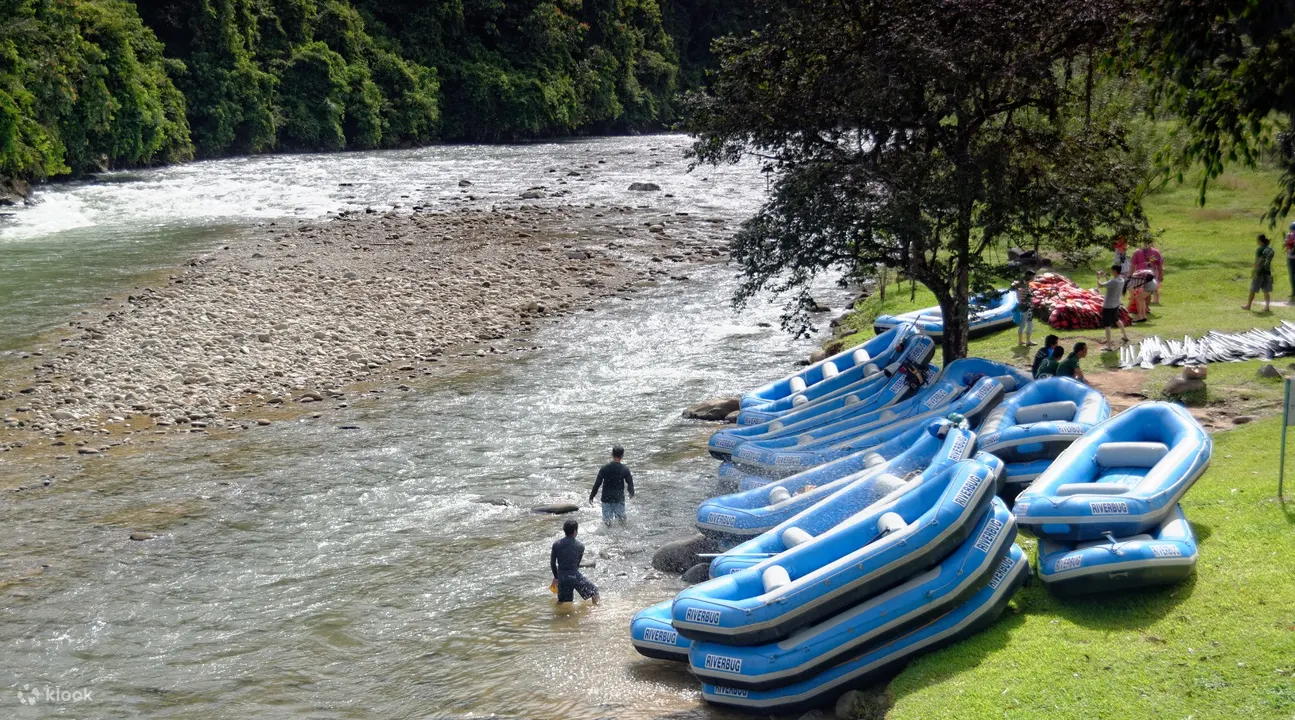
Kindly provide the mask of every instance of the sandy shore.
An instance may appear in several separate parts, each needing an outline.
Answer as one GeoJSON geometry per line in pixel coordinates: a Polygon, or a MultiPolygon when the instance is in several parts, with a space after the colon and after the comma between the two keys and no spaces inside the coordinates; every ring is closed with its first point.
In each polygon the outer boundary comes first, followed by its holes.
{"type": "Polygon", "coordinates": [[[291,412],[343,405],[355,388],[396,387],[465,360],[529,349],[523,333],[552,317],[589,307],[594,301],[679,272],[681,264],[722,260],[727,233],[721,220],[627,208],[521,207],[486,210],[346,213],[326,221],[268,225],[175,269],[167,279],[102,307],[28,352],[0,379],[0,450],[49,448],[59,457],[99,454],[132,441],[132,435],[245,429],[291,412]]]}

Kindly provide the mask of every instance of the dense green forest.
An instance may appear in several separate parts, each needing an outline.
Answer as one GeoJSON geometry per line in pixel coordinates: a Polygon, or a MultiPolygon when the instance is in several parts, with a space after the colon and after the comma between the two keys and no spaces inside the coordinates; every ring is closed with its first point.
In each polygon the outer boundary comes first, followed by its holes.
{"type": "Polygon", "coordinates": [[[0,177],[40,179],[112,168],[257,152],[390,148],[438,141],[505,141],[580,133],[608,133],[664,128],[676,120],[679,92],[699,86],[712,64],[711,40],[751,23],[749,5],[733,0],[283,0],[0,0],[0,177]]]}

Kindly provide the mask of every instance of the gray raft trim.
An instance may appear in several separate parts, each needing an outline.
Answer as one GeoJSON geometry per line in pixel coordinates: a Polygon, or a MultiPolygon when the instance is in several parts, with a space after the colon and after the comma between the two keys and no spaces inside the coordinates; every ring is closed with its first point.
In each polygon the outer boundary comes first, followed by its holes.
{"type": "MultiPolygon", "coordinates": [[[[1191,477],[1189,481],[1180,484],[1180,488],[1165,505],[1158,509],[1137,515],[1101,515],[1033,517],[1028,512],[1035,502],[1048,502],[1051,496],[1033,496],[1025,498],[1018,498],[1018,503],[1024,499],[1028,504],[1026,513],[1017,517],[1018,523],[1030,528],[1047,524],[1066,524],[1083,525],[1118,522],[1142,521],[1164,515],[1172,511],[1186,493],[1209,467],[1208,459],[1191,477]]],[[[1158,492],[1144,497],[1149,500],[1163,494],[1158,492]]],[[[1121,499],[1116,495],[1105,495],[1106,499],[1121,499]]]]}
{"type": "Polygon", "coordinates": [[[1162,567],[1192,566],[1196,564],[1198,559],[1198,552],[1190,555],[1174,558],[1146,558],[1102,565],[1084,566],[1058,573],[1045,573],[1041,566],[1039,573],[1040,579],[1045,583],[1057,582],[1085,576],[1113,572],[1148,569],[1162,567]]]}
{"type": "MultiPolygon", "coordinates": [[[[912,560],[913,554],[900,557],[888,564],[869,573],[846,585],[838,587],[829,592],[821,594],[798,608],[796,614],[785,613],[771,619],[755,623],[751,623],[736,627],[726,627],[676,620],[672,620],[672,624],[677,630],[681,627],[698,630],[711,635],[743,635],[787,622],[791,618],[809,611],[902,562],[912,560]]],[[[964,518],[978,506],[981,499],[987,491],[992,494],[996,494],[996,483],[992,477],[980,484],[976,495],[970,500],[957,517],[964,518]]],[[[936,544],[947,537],[960,527],[966,524],[965,520],[961,523],[950,523],[936,536],[923,545],[924,547],[936,544]]],[[[740,611],[744,609],[729,605],[728,609],[740,611]]],[[[840,563],[845,558],[839,558],[829,564],[840,563]]],[[[711,603],[719,605],[719,601],[707,599],[711,603]]],[[[773,601],[766,601],[764,605],[769,605],[773,601]]],[[[806,588],[795,588],[800,592],[806,588]]]]}
{"type": "MultiPolygon", "coordinates": [[[[853,621],[858,615],[874,610],[876,605],[908,590],[909,585],[920,584],[924,577],[932,572],[938,573],[938,569],[933,569],[885,591],[820,623],[801,630],[784,640],[775,642],[781,651],[792,650],[800,641],[798,637],[828,631],[842,624],[853,621]]],[[[819,657],[810,658],[791,668],[754,675],[731,674],[717,675],[712,669],[692,667],[693,673],[700,677],[716,678],[733,677],[750,682],[766,682],[804,673],[806,669],[831,660],[823,660],[819,657]]],[[[999,551],[1003,546],[1005,538],[1014,527],[1014,522],[1009,521],[1000,531],[991,549],[985,556],[985,561],[975,566],[981,572],[970,574],[941,600],[955,595],[993,571],[1002,561],[999,551]]],[[[929,603],[903,616],[893,618],[890,622],[833,649],[833,657],[850,651],[862,643],[866,642],[921,613],[929,608],[929,603]]]]}
{"type": "MultiPolygon", "coordinates": [[[[977,448],[983,452],[992,453],[1004,449],[1021,445],[1061,441],[1068,440],[1072,443],[1084,436],[1082,434],[1064,433],[1057,433],[1049,435],[1028,437],[1008,440],[977,448]]],[[[1014,425],[1008,427],[1020,427],[1014,425]]]]}
{"type": "MultiPolygon", "coordinates": [[[[895,656],[886,656],[837,678],[830,683],[816,686],[796,695],[787,695],[764,699],[739,698],[729,695],[703,691],[703,697],[720,703],[750,707],[764,707],[798,703],[822,694],[833,691],[842,685],[850,683],[860,675],[870,673],[878,667],[895,661],[895,656]]],[[[940,633],[929,637],[905,649],[903,657],[914,657],[926,647],[962,631],[965,627],[978,621],[984,616],[985,612],[976,612],[969,615],[956,625],[940,633]]],[[[1005,577],[994,594],[983,607],[994,608],[1009,589],[1014,590],[1016,578],[1028,567],[1028,559],[1024,559],[1015,565],[1014,571],[1009,577],[1005,577]]],[[[769,692],[767,691],[748,691],[752,692],[769,692]]]]}

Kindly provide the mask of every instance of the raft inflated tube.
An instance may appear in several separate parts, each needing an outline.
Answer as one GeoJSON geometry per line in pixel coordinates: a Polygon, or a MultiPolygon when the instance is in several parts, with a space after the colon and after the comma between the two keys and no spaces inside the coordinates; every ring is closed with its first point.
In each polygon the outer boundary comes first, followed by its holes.
{"type": "Polygon", "coordinates": [[[775,505],[790,499],[792,494],[784,487],[778,486],[773,488],[769,492],[769,501],[771,505],[775,505]]]}
{"type": "Polygon", "coordinates": [[[791,583],[790,575],[786,569],[778,565],[773,565],[766,568],[761,575],[763,587],[766,593],[771,593],[791,583]]]}
{"type": "Polygon", "coordinates": [[[781,534],[781,538],[784,544],[788,549],[812,540],[813,536],[808,532],[800,528],[794,526],[785,529],[781,534]]]}
{"type": "Polygon", "coordinates": [[[685,588],[672,605],[672,626],[688,638],[737,645],[762,644],[786,637],[799,629],[820,621],[939,563],[969,536],[975,524],[994,499],[1001,463],[992,458],[993,466],[974,460],[962,461],[887,503],[877,503],[810,541],[753,566],[685,588]],[[765,591],[762,578],[766,568],[776,564],[788,570],[790,583],[771,592],[765,591]],[[901,531],[879,538],[877,520],[888,511],[898,513],[908,525],[901,531]]]}
{"type": "Polygon", "coordinates": [[[1069,446],[1032,484],[1018,495],[1014,508],[1020,524],[1038,537],[1071,543],[1144,534],[1159,526],[1209,465],[1213,442],[1196,420],[1183,407],[1163,402],[1144,402],[1093,427],[1089,432],[1069,446]]]}
{"type": "Polygon", "coordinates": [[[1197,563],[1198,554],[1195,536],[1180,506],[1176,506],[1161,525],[1149,533],[1127,537],[1068,544],[1047,540],[1040,540],[1038,560],[1040,578],[1052,593],[1063,596],[1110,592],[1122,592],[1135,588],[1178,583],[1190,576],[1197,563]]]}
{"type": "MultiPolygon", "coordinates": [[[[1013,313],[1017,305],[1017,295],[1014,290],[1006,289],[973,297],[968,319],[968,337],[975,337],[1014,325],[1013,313]]],[[[942,309],[936,306],[898,315],[880,315],[874,321],[874,329],[879,335],[903,324],[913,323],[917,330],[940,341],[943,333],[942,309]]]]}
{"type": "MultiPolygon", "coordinates": [[[[798,495],[793,502],[765,512],[753,511],[751,515],[734,513],[733,524],[749,526],[755,517],[780,518],[777,524],[715,558],[711,563],[711,577],[718,577],[757,564],[762,559],[788,550],[793,546],[783,540],[783,532],[793,526],[817,537],[874,505],[881,507],[894,502],[901,496],[938,477],[940,473],[953,464],[971,457],[975,441],[973,432],[942,419],[920,429],[920,434],[900,436],[886,445],[907,446],[902,453],[882,465],[849,477],[841,485],[831,484],[821,490],[827,494],[812,499],[798,495]],[[799,508],[794,514],[783,514],[784,509],[799,508]]],[[[998,460],[986,458],[983,463],[1001,465],[998,460]]],[[[699,527],[709,535],[718,535],[699,523],[699,527]]],[[[805,494],[820,493],[817,488],[805,494]]]]}
{"type": "Polygon", "coordinates": [[[821,622],[802,629],[783,641],[747,647],[738,647],[706,641],[695,641],[688,654],[692,672],[705,682],[719,682],[729,687],[762,690],[807,680],[815,674],[874,645],[907,632],[963,602],[991,580],[1012,546],[1016,533],[1013,517],[1001,500],[994,498],[992,506],[983,512],[970,536],[936,566],[821,622]]]}
{"type": "Polygon", "coordinates": [[[633,617],[630,627],[632,645],[640,654],[651,658],[686,662],[691,641],[679,635],[670,624],[670,608],[673,600],[668,599],[643,609],[633,617]]]}
{"type": "Polygon", "coordinates": [[[737,708],[749,712],[764,714],[793,714],[835,702],[839,696],[849,689],[868,686],[889,675],[915,657],[947,646],[973,635],[996,621],[1013,595],[1030,577],[1030,567],[1023,552],[1013,544],[987,584],[966,600],[943,615],[882,645],[869,647],[860,654],[804,680],[768,690],[753,690],[703,682],[702,694],[707,703],[737,708]]]}
{"type": "Polygon", "coordinates": [[[974,426],[1004,399],[1004,383],[995,377],[1006,376],[1016,387],[1023,387],[1033,382],[1020,371],[1000,363],[976,358],[964,358],[949,364],[938,380],[914,396],[880,411],[863,414],[804,432],[792,433],[789,427],[777,435],[742,443],[732,452],[731,459],[743,473],[781,477],[866,449],[887,439],[916,423],[923,423],[955,412],[964,416],[974,426]]]}
{"type": "Polygon", "coordinates": [[[789,407],[789,396],[807,388],[814,388],[814,398],[832,391],[843,385],[863,379],[863,365],[877,357],[879,365],[888,364],[901,349],[916,333],[911,326],[905,326],[871,339],[859,347],[845,350],[786,377],[765,384],[743,395],[740,399],[740,408],[767,408],[775,410],[789,407]],[[830,361],[839,373],[835,378],[824,378],[823,368],[830,361]]]}
{"type": "Polygon", "coordinates": [[[1094,426],[1110,417],[1110,406],[1100,392],[1071,378],[1053,377],[1037,381],[1008,397],[985,417],[978,430],[982,449],[996,454],[1010,465],[1055,459],[1072,443],[1094,426]]]}
{"type": "Polygon", "coordinates": [[[900,531],[906,528],[907,524],[902,517],[895,513],[891,512],[883,514],[879,520],[877,529],[880,536],[884,536],[894,532],[900,531]]]}
{"type": "Polygon", "coordinates": [[[876,388],[902,364],[907,363],[917,367],[927,367],[934,356],[936,343],[928,337],[909,333],[902,338],[891,334],[882,355],[862,366],[854,365],[847,368],[842,362],[835,362],[840,373],[834,377],[809,384],[803,391],[795,392],[788,385],[779,391],[778,399],[771,401],[752,400],[750,394],[743,397],[737,420],[739,425],[762,424],[800,408],[794,408],[792,404],[793,395],[804,395],[813,406],[839,399],[843,395],[855,393],[864,398],[871,393],[867,388],[876,388]]]}
{"type": "MultiPolygon", "coordinates": [[[[787,412],[761,415],[765,419],[752,423],[751,413],[739,414],[739,425],[718,429],[708,441],[708,451],[719,460],[727,459],[735,448],[748,441],[796,433],[879,410],[905,399],[918,390],[901,378],[896,379],[879,374],[856,383],[843,387],[840,392],[813,400],[809,399],[808,391],[788,398],[787,412]],[[796,398],[806,398],[796,406],[796,398]]],[[[928,339],[919,339],[910,344],[908,353],[919,359],[912,361],[912,367],[927,368],[935,345],[928,339]]],[[[936,373],[928,372],[926,377],[933,377],[936,373]]]]}
{"type": "Polygon", "coordinates": [[[835,363],[829,361],[825,361],[822,366],[822,374],[824,379],[830,379],[838,375],[839,371],[835,363]]]}
{"type": "Polygon", "coordinates": [[[792,405],[795,407],[801,407],[805,405],[809,404],[810,400],[803,395],[798,394],[792,398],[792,405]]]}

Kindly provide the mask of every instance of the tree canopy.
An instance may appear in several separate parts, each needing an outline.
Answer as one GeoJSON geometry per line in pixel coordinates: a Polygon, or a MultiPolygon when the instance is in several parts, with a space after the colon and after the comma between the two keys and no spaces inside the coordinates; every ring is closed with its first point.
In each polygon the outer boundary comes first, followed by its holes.
{"type": "Polygon", "coordinates": [[[1273,220],[1290,212],[1295,196],[1295,5],[1287,0],[1143,0],[1130,39],[1129,55],[1145,67],[1165,108],[1174,113],[1186,137],[1166,166],[1180,175],[1198,162],[1205,170],[1200,188],[1203,203],[1209,181],[1220,174],[1228,161],[1256,165],[1270,149],[1283,170],[1281,194],[1275,198],[1268,217],[1273,220]]]}
{"type": "Polygon", "coordinates": [[[1081,245],[1107,242],[1114,233],[1143,225],[1137,193],[1148,172],[1142,155],[1128,152],[1132,134],[1126,108],[1106,100],[1102,88],[1120,80],[1098,76],[1096,62],[1122,34],[1126,9],[1118,0],[1055,3],[1042,0],[757,0],[767,21],[755,32],[717,44],[720,67],[710,93],[692,96],[690,126],[699,136],[693,151],[702,162],[728,162],[752,155],[772,174],[770,200],[738,233],[732,250],[746,277],[739,301],[763,289],[802,291],[817,273],[840,267],[865,276],[878,264],[898,269],[936,294],[945,318],[944,353],[946,360],[966,355],[968,303],[975,289],[987,287],[996,270],[985,254],[992,247],[1038,234],[1081,245]]]}

